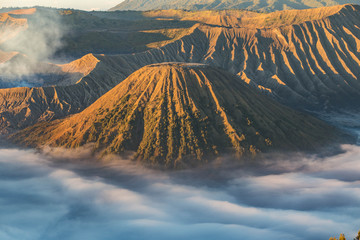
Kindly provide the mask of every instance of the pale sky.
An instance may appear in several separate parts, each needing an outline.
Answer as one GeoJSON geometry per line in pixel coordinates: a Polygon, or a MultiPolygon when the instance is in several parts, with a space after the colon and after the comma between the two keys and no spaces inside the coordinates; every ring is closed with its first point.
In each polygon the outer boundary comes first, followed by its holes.
{"type": "Polygon", "coordinates": [[[60,8],[70,8],[86,10],[107,10],[112,7],[113,7],[124,0],[0,0],[0,8],[5,7],[26,7],[38,5],[39,6],[44,6],[60,8]]]}

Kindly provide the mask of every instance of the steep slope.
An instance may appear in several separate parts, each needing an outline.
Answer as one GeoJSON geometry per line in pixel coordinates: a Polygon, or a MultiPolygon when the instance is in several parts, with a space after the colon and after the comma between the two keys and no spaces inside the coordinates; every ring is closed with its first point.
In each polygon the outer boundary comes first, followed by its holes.
{"type": "Polygon", "coordinates": [[[8,61],[18,54],[18,52],[8,52],[0,50],[0,64],[6,63],[8,61]]]}
{"type": "MultiPolygon", "coordinates": [[[[23,18],[18,18],[11,16],[13,15],[17,15],[19,12],[14,11],[16,12],[0,13],[0,44],[4,43],[4,42],[9,40],[14,37],[22,31],[26,30],[28,28],[28,24],[27,19],[23,18]]],[[[31,13],[26,13],[29,14],[31,13]]]]}
{"type": "Polygon", "coordinates": [[[346,5],[321,9],[284,11],[239,19],[239,24],[244,27],[228,27],[225,22],[214,25],[201,24],[190,34],[175,42],[161,48],[134,55],[123,55],[111,57],[116,61],[126,62],[126,66],[142,66],[156,62],[174,61],[189,62],[199,62],[221,67],[240,76],[244,81],[273,96],[283,103],[297,108],[317,110],[347,108],[352,109],[360,107],[360,84],[359,80],[360,72],[360,7],[355,5],[346,5]]]}
{"type": "Polygon", "coordinates": [[[0,57],[5,61],[0,63],[0,88],[8,88],[25,86],[29,87],[52,86],[62,86],[73,85],[91,72],[96,66],[99,60],[95,58],[91,53],[79,59],[69,63],[68,64],[58,65],[46,62],[42,62],[32,59],[25,55],[14,52],[0,52],[0,57]]]}
{"type": "MultiPolygon", "coordinates": [[[[212,10],[202,11],[168,10],[156,10],[143,12],[142,15],[147,18],[153,19],[153,18],[164,21],[165,19],[169,20],[169,19],[181,21],[188,21],[198,23],[202,23],[207,25],[216,27],[239,28],[254,28],[258,29],[265,28],[273,28],[283,26],[299,24],[309,21],[313,21],[324,20],[324,19],[337,14],[341,11],[347,12],[343,9],[352,5],[338,5],[340,6],[327,7],[312,9],[279,11],[271,13],[261,13],[243,10],[226,10],[216,11],[212,10]]],[[[119,11],[119,15],[123,14],[119,11]]]]}
{"type": "Polygon", "coordinates": [[[222,70],[205,65],[177,63],[164,63],[147,66],[137,71],[82,112],[65,119],[39,124],[21,131],[11,137],[17,142],[32,146],[50,145],[55,146],[75,147],[94,142],[94,149],[108,153],[123,153],[127,151],[136,151],[136,158],[151,164],[169,167],[181,167],[185,164],[196,164],[193,160],[204,161],[211,157],[224,153],[232,153],[239,157],[246,155],[255,155],[259,152],[274,149],[296,150],[313,149],[334,140],[336,131],[319,120],[285,107],[251,89],[238,78],[222,70]]]}
{"type": "Polygon", "coordinates": [[[144,12],[88,12],[76,10],[68,10],[56,11],[51,9],[47,11],[53,11],[53,14],[57,14],[62,26],[68,30],[66,35],[62,39],[62,46],[58,49],[57,54],[63,56],[63,55],[77,58],[90,52],[96,54],[119,54],[141,52],[157,46],[162,46],[183,36],[196,22],[188,21],[181,21],[173,19],[156,19],[155,17],[149,16],[144,12]]]}
{"type": "Polygon", "coordinates": [[[146,65],[163,62],[187,62],[202,63],[221,67],[238,76],[245,82],[259,90],[294,108],[319,111],[330,110],[355,110],[360,108],[360,85],[359,81],[360,71],[360,15],[359,6],[345,5],[319,9],[286,11],[267,14],[247,13],[243,11],[221,11],[216,19],[209,11],[208,21],[205,14],[187,13],[183,11],[157,11],[145,13],[155,18],[189,19],[200,17],[201,22],[194,26],[184,37],[165,46],[140,53],[120,55],[95,55],[95,59],[90,57],[89,66],[95,66],[90,74],[74,85],[64,87],[44,88],[63,91],[63,94],[57,94],[57,100],[53,101],[54,94],[37,96],[39,88],[33,89],[24,88],[24,94],[11,94],[12,90],[0,91],[4,104],[0,104],[1,131],[26,127],[39,121],[44,120],[43,116],[52,116],[45,119],[53,119],[77,112],[83,109],[135,71],[146,65]],[[22,119],[29,108],[36,109],[30,116],[29,121],[22,119]],[[34,90],[35,98],[28,94],[34,90]],[[211,26],[204,23],[211,20],[211,26]],[[260,27],[255,29],[257,23],[260,27]]]}
{"type": "Polygon", "coordinates": [[[356,0],[314,0],[310,1],[302,0],[293,1],[289,0],[280,0],[276,1],[270,0],[261,1],[249,0],[182,0],[125,0],[116,6],[110,9],[110,11],[125,10],[138,10],[145,11],[159,9],[175,9],[198,10],[207,10],[212,9],[216,10],[229,9],[242,9],[266,11],[273,11],[293,9],[303,9],[320,7],[331,6],[350,3],[358,4],[360,2],[356,0]]]}
{"type": "Polygon", "coordinates": [[[130,75],[130,72],[126,72],[118,71],[118,64],[109,62],[98,63],[98,59],[92,55],[88,55],[83,58],[61,66],[51,65],[55,68],[54,73],[54,80],[59,80],[60,85],[28,88],[30,87],[24,87],[4,89],[0,89],[0,133],[8,133],[34,124],[40,121],[44,121],[64,117],[70,114],[76,113],[84,109],[113,87],[126,76],[130,75]],[[90,71],[93,67],[97,67],[95,73],[90,71]],[[71,85],[64,84],[71,80],[73,81],[71,85]],[[72,77],[75,76],[82,77],[80,80],[72,77]],[[83,75],[89,72],[89,75],[83,75]]]}
{"type": "MultiPolygon", "coordinates": [[[[244,25],[251,26],[246,21],[253,21],[252,27],[259,28],[264,25],[262,17],[266,16],[270,18],[267,14],[243,10],[224,10],[220,11],[216,10],[198,11],[172,10],[161,10],[141,12],[137,11],[95,12],[88,12],[76,10],[64,10],[46,9],[52,14],[56,15],[64,28],[68,30],[66,35],[62,38],[62,45],[58,50],[57,54],[69,56],[77,58],[90,52],[97,54],[123,54],[140,52],[172,42],[187,34],[189,30],[197,23],[202,23],[221,26],[244,27],[244,25]],[[258,21],[262,22],[261,25],[257,25],[258,21]]],[[[321,11],[309,12],[309,15],[302,11],[301,15],[308,15],[305,17],[295,13],[296,17],[292,22],[293,24],[320,18],[322,16],[329,15],[327,9],[322,9],[321,11]]],[[[285,20],[287,16],[281,16],[278,19],[280,24],[285,20]]],[[[292,23],[288,20],[287,24],[292,23]]]]}
{"type": "Polygon", "coordinates": [[[88,75],[90,72],[94,70],[99,61],[93,54],[88,54],[83,57],[72,62],[67,64],[59,65],[60,66],[62,71],[64,72],[71,73],[78,73],[83,75],[84,76],[88,75]]]}

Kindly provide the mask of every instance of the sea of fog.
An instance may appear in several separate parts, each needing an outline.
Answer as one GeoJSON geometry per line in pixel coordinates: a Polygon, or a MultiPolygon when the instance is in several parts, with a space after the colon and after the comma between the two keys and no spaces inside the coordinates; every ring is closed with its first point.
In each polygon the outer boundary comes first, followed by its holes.
{"type": "Polygon", "coordinates": [[[64,151],[57,149],[47,149],[43,152],[3,147],[0,151],[0,240],[109,240],[113,239],[158,240],[180,239],[209,240],[229,239],[272,240],[284,239],[289,240],[326,240],[343,232],[351,240],[360,228],[360,146],[343,145],[343,152],[336,155],[323,158],[298,154],[273,156],[260,164],[236,169],[229,167],[167,172],[145,169],[126,160],[112,158],[100,164],[89,157],[85,148],[75,151],[64,151]]]}

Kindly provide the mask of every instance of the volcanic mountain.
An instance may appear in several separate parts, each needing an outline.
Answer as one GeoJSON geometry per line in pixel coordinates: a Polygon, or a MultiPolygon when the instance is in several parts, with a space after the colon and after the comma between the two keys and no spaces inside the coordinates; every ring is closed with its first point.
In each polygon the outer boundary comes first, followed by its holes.
{"type": "Polygon", "coordinates": [[[243,81],[265,93],[270,95],[282,103],[298,109],[316,111],[346,109],[360,109],[360,103],[360,72],[359,68],[360,60],[360,6],[346,5],[313,9],[280,11],[266,14],[237,10],[215,11],[201,11],[195,12],[179,10],[163,10],[144,12],[119,12],[107,13],[113,17],[124,18],[129,15],[141,18],[148,18],[148,21],[167,21],[176,23],[176,28],[181,28],[179,22],[195,23],[194,25],[181,33],[179,38],[166,43],[160,47],[139,53],[114,55],[96,56],[101,61],[106,60],[107,64],[117,64],[115,71],[122,72],[132,72],[144,66],[155,63],[172,61],[202,63],[223,68],[232,73],[240,76],[243,81]]]}
{"type": "Polygon", "coordinates": [[[4,42],[9,40],[14,37],[21,32],[26,30],[28,27],[28,22],[26,18],[18,18],[15,16],[20,15],[30,15],[36,12],[35,8],[32,9],[20,10],[9,11],[11,12],[0,13],[0,44],[4,43],[4,42]]]}
{"type": "Polygon", "coordinates": [[[139,10],[144,11],[160,9],[174,9],[197,10],[207,10],[211,9],[215,10],[232,9],[246,9],[250,10],[273,11],[293,9],[303,9],[337,5],[349,3],[360,3],[356,0],[314,0],[310,1],[302,0],[293,1],[289,0],[279,0],[275,1],[271,0],[260,1],[250,0],[179,0],[125,0],[116,6],[110,9],[110,11],[123,10],[139,10]]]}
{"type": "MultiPolygon", "coordinates": [[[[83,70],[87,75],[75,82],[65,81],[66,86],[53,86],[36,88],[6,89],[0,90],[0,132],[6,132],[26,127],[41,121],[61,118],[71,114],[80,112],[135,71],[149,64],[165,62],[185,62],[202,63],[223,68],[229,72],[237,75],[252,87],[291,107],[303,110],[319,111],[356,110],[360,108],[360,49],[360,7],[355,5],[346,5],[314,9],[281,11],[267,14],[236,10],[220,11],[206,11],[194,12],[178,10],[166,10],[143,12],[115,12],[79,14],[84,21],[77,21],[77,14],[61,15],[75,24],[81,22],[81,28],[85,29],[88,22],[100,29],[103,19],[106,27],[111,19],[127,19],[128,29],[116,29],[126,35],[133,27],[132,22],[138,27],[139,23],[149,22],[146,27],[154,26],[156,33],[164,32],[165,35],[172,31],[180,35],[148,51],[115,55],[89,54],[78,61],[84,66],[91,66],[83,70]],[[155,22],[164,22],[175,29],[161,30],[162,25],[155,22]],[[183,22],[195,24],[184,30],[183,22]],[[95,22],[84,20],[95,18],[95,22]]],[[[14,58],[12,54],[3,55],[3,59],[14,58]]],[[[116,24],[110,26],[115,29],[119,21],[114,20],[116,24]]],[[[72,71],[70,66],[62,69],[72,71]]],[[[76,63],[71,66],[81,66],[76,63]]],[[[141,27],[141,32],[146,31],[141,27]]]]}
{"type": "Polygon", "coordinates": [[[41,123],[16,133],[11,138],[17,142],[31,146],[49,145],[73,148],[94,142],[94,150],[106,153],[122,153],[133,150],[137,159],[156,166],[175,168],[207,161],[212,157],[225,153],[231,153],[238,157],[247,156],[274,149],[297,150],[314,149],[335,139],[336,131],[321,121],[283,106],[253,90],[237,77],[220,69],[201,64],[163,63],[146,66],[135,72],[122,82],[80,113],[64,119],[41,123]]]}
{"type": "MultiPolygon", "coordinates": [[[[43,71],[47,69],[46,76],[47,82],[41,87],[23,87],[0,89],[0,134],[8,133],[34,124],[40,121],[47,121],[56,118],[61,118],[73,113],[77,113],[84,109],[117,84],[118,79],[126,78],[120,73],[114,73],[113,69],[102,65],[98,66],[99,60],[90,54],[65,65],[43,64],[38,64],[39,69],[43,71]],[[97,71],[92,74],[92,70],[97,66],[97,71]]],[[[0,64],[0,69],[5,66],[0,64]]],[[[12,63],[13,59],[6,63],[12,63]]],[[[24,63],[24,61],[19,62],[24,63]]]]}
{"type": "MultiPolygon", "coordinates": [[[[360,62],[360,6],[354,5],[338,6],[314,9],[281,11],[267,14],[249,14],[237,15],[237,11],[225,11],[218,15],[209,13],[207,17],[201,13],[181,19],[198,19],[199,23],[189,34],[174,42],[168,44],[159,49],[155,49],[145,52],[132,55],[124,55],[114,56],[115,61],[122,61],[131,66],[135,64],[148,64],[167,61],[198,62],[220,67],[240,76],[244,81],[270,95],[282,103],[295,108],[319,111],[326,109],[355,109],[360,107],[360,70],[359,66],[360,62]]],[[[161,15],[167,11],[156,11],[161,15]]],[[[167,17],[171,16],[169,11],[167,17]]]]}

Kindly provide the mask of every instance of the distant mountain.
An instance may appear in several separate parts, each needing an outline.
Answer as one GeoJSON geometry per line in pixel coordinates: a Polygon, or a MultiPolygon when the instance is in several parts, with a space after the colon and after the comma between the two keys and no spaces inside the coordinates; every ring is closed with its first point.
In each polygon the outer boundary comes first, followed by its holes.
{"type": "Polygon", "coordinates": [[[261,11],[273,11],[295,9],[304,9],[338,5],[351,3],[360,4],[360,0],[313,0],[309,1],[305,0],[298,0],[294,1],[288,0],[267,0],[263,1],[247,0],[125,0],[116,6],[110,9],[110,11],[123,10],[133,10],[142,11],[162,9],[173,9],[196,10],[212,10],[235,9],[243,9],[261,11]]]}
{"type": "Polygon", "coordinates": [[[238,157],[254,155],[260,152],[273,150],[305,150],[314,149],[335,139],[336,131],[321,121],[307,115],[297,112],[279,104],[249,87],[237,77],[217,68],[199,64],[171,63],[148,65],[135,72],[89,107],[80,113],[65,119],[41,123],[21,131],[12,136],[16,142],[32,146],[48,145],[53,146],[76,147],[94,142],[94,149],[106,153],[122,153],[130,151],[136,152],[135,158],[152,165],[174,168],[205,162],[215,156],[225,153],[231,153],[238,157]]]}
{"type": "Polygon", "coordinates": [[[349,109],[360,109],[360,87],[360,53],[359,49],[360,37],[360,5],[344,5],[339,6],[314,9],[281,11],[267,14],[249,13],[236,11],[202,12],[187,13],[179,10],[165,10],[150,12],[148,14],[178,18],[202,22],[195,26],[189,34],[160,48],[132,55],[124,55],[114,56],[114,61],[127,62],[131,67],[135,64],[148,64],[167,61],[196,62],[221,67],[232,73],[239,75],[244,81],[275,98],[279,101],[295,108],[320,111],[324,110],[349,109]]]}
{"type": "Polygon", "coordinates": [[[24,15],[30,15],[36,12],[36,9],[28,9],[24,10],[16,10],[8,12],[2,13],[0,13],[0,44],[1,44],[13,38],[21,32],[26,30],[28,27],[28,22],[26,18],[17,18],[16,16],[21,14],[24,15]]]}
{"type": "MultiPolygon", "coordinates": [[[[121,73],[116,73],[109,67],[98,64],[99,60],[91,54],[79,59],[64,65],[43,64],[42,71],[51,68],[45,75],[45,79],[50,80],[55,80],[52,84],[48,82],[50,86],[34,87],[21,87],[4,89],[0,89],[0,133],[8,133],[34,124],[40,121],[47,121],[53,119],[64,117],[70,114],[76,113],[84,109],[117,84],[118,78],[122,79],[125,78],[121,73]],[[90,73],[96,66],[98,72],[90,73]]],[[[29,75],[33,78],[37,76],[29,75]]]]}
{"type": "MultiPolygon", "coordinates": [[[[316,9],[283,11],[266,14],[235,10],[191,12],[179,10],[167,10],[144,12],[119,12],[95,13],[118,19],[131,15],[127,19],[139,19],[155,21],[173,21],[180,24],[184,21],[194,23],[192,27],[186,30],[184,36],[163,44],[163,46],[139,53],[114,55],[87,55],[76,64],[72,63],[65,69],[70,70],[74,66],[90,66],[82,70],[87,74],[75,83],[51,87],[11,89],[0,89],[0,132],[6,132],[24,128],[41,121],[56,119],[80,112],[135,71],[149,64],[165,62],[186,62],[201,63],[220,67],[238,76],[252,87],[291,107],[303,110],[321,111],[346,110],[357,111],[360,106],[360,50],[360,13],[359,6],[351,5],[340,6],[316,9]]],[[[4,55],[4,59],[11,57],[11,55],[4,55]]]]}

